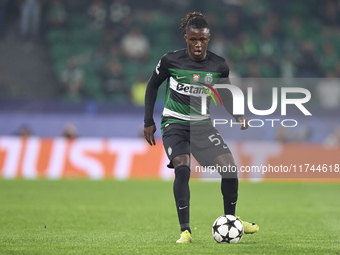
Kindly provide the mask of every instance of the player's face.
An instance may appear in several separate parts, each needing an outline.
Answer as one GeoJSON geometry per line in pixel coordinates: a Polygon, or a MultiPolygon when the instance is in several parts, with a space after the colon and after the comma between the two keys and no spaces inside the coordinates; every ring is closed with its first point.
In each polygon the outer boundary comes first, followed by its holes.
{"type": "Polygon", "coordinates": [[[208,28],[192,29],[191,28],[186,31],[186,35],[184,37],[187,43],[189,57],[194,60],[196,61],[200,61],[205,59],[207,50],[208,43],[210,39],[210,31],[208,28]]]}

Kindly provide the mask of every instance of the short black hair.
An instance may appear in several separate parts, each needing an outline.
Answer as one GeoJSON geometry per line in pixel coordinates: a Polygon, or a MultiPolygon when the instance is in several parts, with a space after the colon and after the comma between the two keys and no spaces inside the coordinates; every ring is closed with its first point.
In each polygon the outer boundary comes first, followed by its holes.
{"type": "Polygon", "coordinates": [[[180,27],[180,29],[183,29],[182,34],[186,32],[188,28],[198,29],[201,28],[209,28],[209,26],[206,20],[205,21],[205,16],[200,12],[191,12],[186,15],[186,18],[183,18],[180,27]]]}

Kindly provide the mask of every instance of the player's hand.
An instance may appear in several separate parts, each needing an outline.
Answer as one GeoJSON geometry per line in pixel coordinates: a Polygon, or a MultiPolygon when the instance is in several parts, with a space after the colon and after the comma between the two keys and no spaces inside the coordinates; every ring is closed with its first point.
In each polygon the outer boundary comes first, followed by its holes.
{"type": "Polygon", "coordinates": [[[243,116],[239,117],[238,116],[237,122],[242,123],[240,126],[241,131],[242,130],[246,130],[249,126],[249,119],[248,121],[247,117],[243,116]]]}
{"type": "Polygon", "coordinates": [[[154,145],[156,145],[155,141],[154,134],[156,131],[156,126],[154,125],[148,127],[144,127],[144,137],[151,146],[154,145]]]}

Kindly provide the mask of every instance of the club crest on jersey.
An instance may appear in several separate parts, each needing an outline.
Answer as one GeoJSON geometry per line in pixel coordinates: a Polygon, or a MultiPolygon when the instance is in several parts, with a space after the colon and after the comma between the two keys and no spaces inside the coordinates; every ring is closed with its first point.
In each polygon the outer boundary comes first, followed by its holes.
{"type": "Polygon", "coordinates": [[[172,149],[169,145],[168,150],[168,155],[170,156],[172,153],[172,149]]]}
{"type": "Polygon", "coordinates": [[[193,74],[193,80],[194,82],[198,82],[199,81],[199,77],[201,77],[197,74],[193,74]]]}
{"type": "Polygon", "coordinates": [[[204,79],[205,83],[207,84],[211,84],[213,80],[213,78],[211,73],[210,73],[206,74],[206,75],[204,79]]]}

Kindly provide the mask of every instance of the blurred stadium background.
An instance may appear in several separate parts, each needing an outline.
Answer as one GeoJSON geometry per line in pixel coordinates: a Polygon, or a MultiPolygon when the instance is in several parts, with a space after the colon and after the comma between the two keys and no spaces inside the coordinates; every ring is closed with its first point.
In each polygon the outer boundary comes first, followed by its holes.
{"type": "MultiPolygon", "coordinates": [[[[156,170],[162,178],[172,178],[164,169],[165,162],[160,140],[156,149],[148,149],[142,138],[144,93],[147,81],[162,55],[168,51],[187,47],[178,27],[181,20],[190,11],[200,11],[205,14],[210,25],[212,34],[209,49],[227,59],[233,79],[253,78],[257,81],[265,78],[268,82],[259,82],[256,86],[254,98],[258,98],[257,107],[268,107],[271,103],[270,88],[277,86],[275,80],[286,81],[286,86],[294,86],[294,81],[301,81],[298,86],[307,88],[313,95],[307,107],[313,115],[307,118],[293,109],[288,117],[299,120],[298,127],[289,129],[265,127],[241,132],[236,128],[221,131],[226,139],[237,147],[241,140],[252,140],[256,149],[261,142],[266,148],[282,147],[278,151],[290,150],[293,143],[293,151],[314,147],[306,160],[325,155],[338,155],[340,140],[340,4],[338,0],[308,0],[304,1],[282,0],[216,0],[204,1],[182,0],[81,0],[0,0],[0,167],[2,176],[9,178],[19,175],[29,178],[47,175],[56,178],[63,176],[54,162],[65,165],[66,176],[77,176],[97,178],[108,176],[115,163],[115,178],[126,179],[132,170],[136,177],[153,177],[156,170]],[[79,137],[78,147],[83,149],[67,151],[72,142],[58,139],[57,137],[79,137]],[[65,152],[71,154],[62,161],[57,157],[65,152]],[[151,166],[149,160],[158,158],[157,166],[151,166]],[[26,141],[19,137],[35,137],[26,141]],[[82,162],[86,154],[93,155],[82,162]],[[140,166],[154,170],[144,171],[140,166]]],[[[156,123],[160,122],[165,88],[164,83],[160,90],[155,112],[156,123]]],[[[238,156],[244,164],[264,163],[248,161],[246,149],[238,156]]],[[[290,162],[292,155],[287,154],[277,162],[290,162]]],[[[333,162],[325,160],[326,165],[333,162]]],[[[160,131],[155,134],[160,138],[160,131]]]]}

